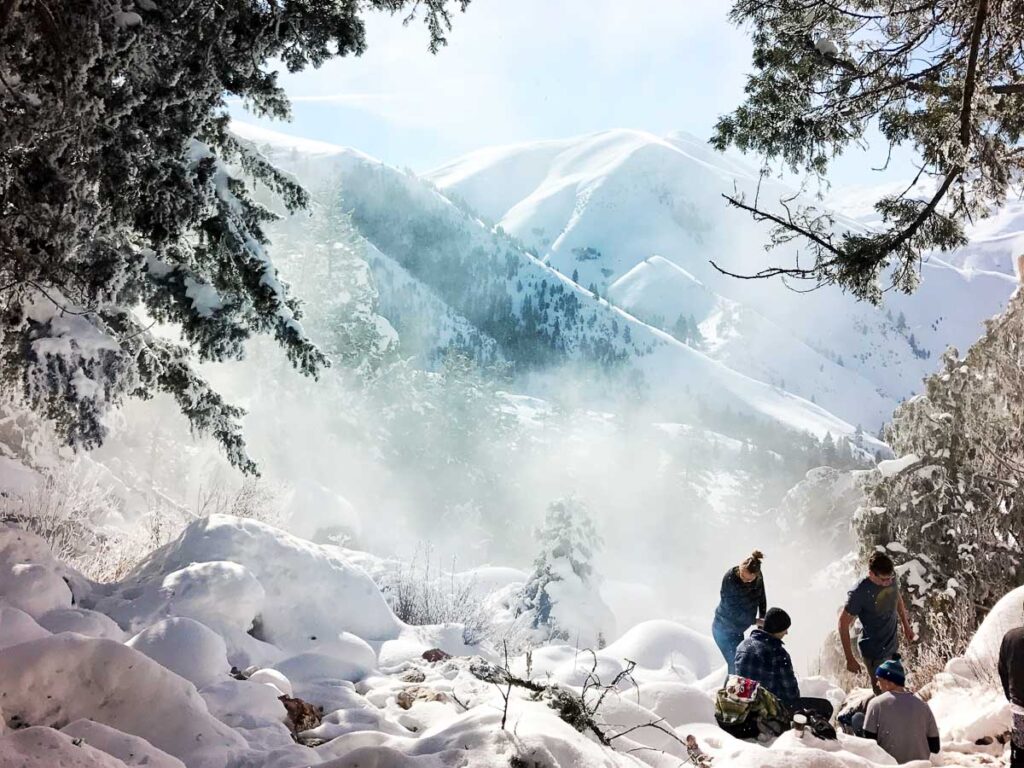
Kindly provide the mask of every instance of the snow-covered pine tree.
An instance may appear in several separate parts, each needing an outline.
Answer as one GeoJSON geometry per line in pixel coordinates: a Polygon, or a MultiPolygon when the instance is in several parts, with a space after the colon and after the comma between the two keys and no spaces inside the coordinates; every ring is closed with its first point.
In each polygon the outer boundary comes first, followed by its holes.
{"type": "Polygon", "coordinates": [[[275,191],[292,211],[306,203],[306,193],[228,133],[227,98],[240,97],[260,116],[286,117],[289,103],[267,62],[277,58],[292,72],[320,64],[332,56],[359,55],[365,47],[361,10],[424,11],[434,50],[445,41],[451,3],[464,7],[469,0],[377,0],[322,3],[311,0],[263,3],[229,0],[215,3],[85,0],[70,6],[31,0],[2,0],[0,7],[0,381],[51,421],[68,445],[90,449],[106,436],[105,414],[125,398],[169,392],[196,430],[216,437],[235,466],[254,472],[238,423],[243,411],[228,404],[194,369],[193,361],[238,358],[251,334],[272,334],[298,369],[314,376],[326,361],[302,329],[300,307],[267,255],[264,225],[274,217],[227,168],[229,162],[275,191]],[[179,330],[178,340],[150,333],[156,322],[179,330]]]}
{"type": "Polygon", "coordinates": [[[579,636],[581,645],[594,645],[613,631],[611,614],[598,595],[599,580],[594,570],[593,560],[603,543],[585,504],[577,497],[567,497],[551,503],[547,508],[543,525],[535,533],[541,549],[534,563],[534,570],[523,589],[517,614],[528,616],[532,628],[539,631],[545,639],[576,640],[579,636]]]}
{"type": "Polygon", "coordinates": [[[1024,365],[1024,294],[1018,291],[1003,314],[988,322],[986,335],[960,359],[955,349],[944,355],[942,370],[925,381],[925,392],[900,405],[884,435],[896,454],[907,459],[899,464],[885,466],[868,489],[869,503],[858,515],[856,524],[865,552],[877,546],[886,546],[907,578],[912,597],[910,608],[921,628],[926,648],[938,642],[946,655],[961,652],[983,615],[1000,597],[1023,581],[1021,545],[1024,540],[1024,365]]]}
{"type": "Polygon", "coordinates": [[[948,250],[964,243],[964,220],[983,216],[1002,204],[1024,168],[1024,156],[1019,151],[1020,124],[1024,116],[1024,94],[1019,53],[1024,43],[1024,29],[1019,4],[989,0],[919,2],[915,0],[733,0],[730,19],[752,31],[754,72],[748,77],[745,102],[718,122],[713,142],[720,150],[730,146],[754,152],[789,169],[825,179],[831,160],[852,144],[862,143],[870,127],[877,126],[891,150],[904,145],[918,156],[920,171],[914,187],[881,198],[875,205],[885,226],[869,231],[842,231],[826,211],[788,201],[767,208],[764,201],[730,197],[731,203],[777,225],[774,242],[804,241],[801,264],[763,269],[756,277],[785,276],[840,286],[861,298],[878,304],[887,283],[909,293],[917,284],[921,253],[929,248],[948,250]]]}

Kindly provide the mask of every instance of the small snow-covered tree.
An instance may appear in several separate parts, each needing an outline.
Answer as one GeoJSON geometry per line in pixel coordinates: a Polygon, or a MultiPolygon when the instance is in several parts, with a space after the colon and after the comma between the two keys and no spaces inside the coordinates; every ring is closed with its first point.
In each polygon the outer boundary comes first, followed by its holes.
{"type": "Polygon", "coordinates": [[[372,375],[397,352],[397,335],[388,321],[379,314],[379,296],[366,255],[366,242],[359,234],[346,210],[338,188],[328,186],[321,190],[313,190],[312,217],[289,222],[284,235],[295,248],[279,258],[282,268],[304,300],[309,334],[328,358],[346,370],[354,370],[364,375],[372,375]]]}
{"type": "Polygon", "coordinates": [[[546,512],[543,525],[535,534],[541,549],[534,563],[533,573],[523,588],[517,615],[528,615],[533,628],[541,632],[547,640],[578,640],[583,645],[595,645],[612,632],[613,622],[610,612],[598,594],[599,578],[594,570],[593,560],[603,543],[584,503],[574,496],[552,502],[546,512]]]}
{"type": "Polygon", "coordinates": [[[961,358],[952,348],[944,357],[942,371],[926,379],[924,392],[900,406],[886,430],[886,439],[903,462],[884,466],[869,489],[868,505],[858,513],[857,526],[865,550],[886,546],[907,578],[912,598],[910,607],[920,625],[926,646],[932,638],[940,638],[952,654],[962,650],[982,617],[1003,594],[1020,584],[1023,577],[1021,547],[1024,542],[1024,373],[1024,294],[1016,293],[1005,312],[988,323],[986,335],[961,358]]]}
{"type": "Polygon", "coordinates": [[[949,250],[965,243],[963,221],[984,216],[1003,203],[1019,182],[1024,160],[1019,148],[1024,99],[1020,54],[1024,40],[1024,24],[1019,3],[992,0],[733,0],[730,19],[751,31],[754,65],[745,90],[745,100],[734,112],[719,119],[713,142],[721,150],[731,145],[779,162],[788,168],[824,180],[831,161],[851,144],[861,144],[876,125],[891,150],[902,146],[917,155],[920,185],[881,198],[875,205],[884,225],[874,230],[842,230],[826,211],[784,200],[777,207],[731,195],[730,203],[776,225],[775,244],[797,239],[806,247],[797,265],[766,268],[755,277],[781,276],[838,285],[860,298],[879,304],[886,282],[908,293],[917,286],[922,251],[935,248],[949,250]]]}
{"type": "Polygon", "coordinates": [[[219,2],[87,0],[62,5],[38,0],[0,1],[0,307],[0,386],[21,391],[24,400],[51,421],[67,444],[87,449],[99,445],[107,434],[106,414],[126,398],[169,392],[197,431],[215,436],[235,466],[254,472],[239,426],[241,410],[228,404],[197,372],[192,363],[240,357],[251,334],[272,334],[297,369],[314,376],[327,362],[302,329],[300,308],[269,257],[264,226],[273,218],[227,165],[269,187],[291,211],[306,204],[306,193],[229,132],[228,97],[242,98],[259,116],[286,117],[290,108],[269,61],[278,60],[293,73],[336,56],[359,55],[366,48],[362,12],[369,9],[410,13],[424,10],[433,49],[444,43],[451,3],[465,8],[469,0],[372,0],[260,2],[225,0],[219,2]],[[156,322],[177,328],[178,337],[150,332],[156,322]]]}

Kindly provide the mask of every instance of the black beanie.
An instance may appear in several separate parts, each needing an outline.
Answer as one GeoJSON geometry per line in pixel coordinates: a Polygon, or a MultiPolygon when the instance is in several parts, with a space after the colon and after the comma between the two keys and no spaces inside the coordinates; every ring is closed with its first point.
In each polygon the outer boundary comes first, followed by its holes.
{"type": "Polygon", "coordinates": [[[773,607],[767,611],[764,621],[763,630],[770,634],[775,634],[789,629],[792,623],[789,615],[782,609],[773,607]]]}

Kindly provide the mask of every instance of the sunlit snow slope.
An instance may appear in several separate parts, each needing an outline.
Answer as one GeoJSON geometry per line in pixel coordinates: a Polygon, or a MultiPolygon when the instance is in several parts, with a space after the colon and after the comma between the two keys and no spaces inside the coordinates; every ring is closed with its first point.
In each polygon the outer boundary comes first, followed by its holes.
{"type": "MultiPolygon", "coordinates": [[[[882,309],[859,303],[834,288],[802,295],[778,281],[745,281],[722,275],[710,262],[737,273],[752,273],[770,264],[793,264],[796,244],[765,253],[768,229],[742,212],[728,207],[721,195],[742,192],[752,198],[758,191],[758,173],[710,149],[704,142],[680,133],[662,137],[639,131],[615,130],[570,139],[482,149],[428,174],[429,179],[535,249],[541,259],[589,288],[592,284],[629,312],[671,329],[681,317],[697,321],[704,337],[703,352],[736,370],[816,401],[847,420],[873,428],[888,417],[896,403],[916,391],[948,344],[964,348],[982,335],[984,320],[1000,310],[1016,284],[1008,255],[1020,239],[1015,208],[976,227],[978,240],[961,254],[929,258],[922,269],[923,285],[912,297],[888,293],[882,309]]],[[[760,199],[765,204],[789,192],[767,181],[761,184],[760,199]]],[[[840,225],[858,226],[864,210],[857,209],[840,225]]]]}

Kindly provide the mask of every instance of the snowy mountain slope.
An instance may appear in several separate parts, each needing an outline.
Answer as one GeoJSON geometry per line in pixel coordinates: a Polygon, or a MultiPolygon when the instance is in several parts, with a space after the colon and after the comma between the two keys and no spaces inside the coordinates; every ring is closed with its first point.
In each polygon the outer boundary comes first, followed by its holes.
{"type": "MultiPolygon", "coordinates": [[[[966,233],[970,241],[968,245],[942,257],[944,261],[961,268],[1001,273],[1010,276],[1017,274],[1017,257],[1024,252],[1024,200],[1010,200],[990,217],[967,223],[966,233]]],[[[873,205],[884,195],[902,194],[910,185],[909,180],[880,185],[861,185],[837,189],[827,200],[828,205],[867,225],[875,225],[881,221],[873,205]]],[[[911,189],[911,196],[917,199],[927,199],[933,195],[935,184],[920,182],[911,189]]]]}
{"type": "MultiPolygon", "coordinates": [[[[427,175],[439,188],[464,200],[536,250],[543,260],[566,274],[576,274],[579,284],[604,290],[655,253],[680,267],[717,294],[755,311],[816,352],[785,376],[787,383],[809,380],[828,360],[862,376],[884,401],[895,402],[914,392],[946,345],[966,346],[982,333],[983,321],[1001,308],[1017,283],[1011,273],[961,266],[934,257],[923,266],[923,286],[912,296],[888,295],[882,309],[861,304],[834,289],[798,295],[778,281],[742,281],[722,275],[711,266],[711,260],[734,272],[753,272],[771,263],[793,263],[795,244],[765,254],[768,230],[744,213],[728,207],[720,195],[740,192],[752,197],[758,193],[759,175],[729,157],[718,156],[700,140],[678,133],[663,138],[639,131],[616,130],[564,140],[484,149],[457,160],[427,175]]],[[[830,407],[843,417],[875,428],[880,421],[877,402],[868,397],[830,401],[830,407]]],[[[788,192],[768,179],[760,185],[760,201],[769,202],[788,192]]],[[[765,354],[763,339],[750,339],[745,354],[734,354],[733,361],[765,354]]],[[[646,301],[667,311],[660,289],[651,286],[656,295],[646,301]]],[[[842,226],[863,226],[852,219],[839,219],[842,226]]],[[[633,307],[642,300],[632,291],[633,307]]],[[[992,237],[1007,235],[1001,228],[992,237]]]]}
{"type": "Polygon", "coordinates": [[[439,298],[434,291],[368,242],[366,256],[377,287],[380,301],[379,310],[395,327],[399,334],[403,355],[415,355],[429,363],[441,352],[452,348],[465,351],[473,355],[482,362],[493,362],[500,357],[496,342],[478,329],[466,318],[454,311],[439,298]]]}
{"type": "Polygon", "coordinates": [[[735,371],[601,299],[522,249],[519,243],[488,227],[419,178],[397,171],[356,151],[313,144],[309,155],[304,154],[306,143],[238,124],[236,130],[310,187],[336,178],[357,228],[376,248],[433,289],[452,309],[468,318],[482,333],[495,339],[507,358],[529,366],[573,359],[608,364],[626,361],[641,371],[654,394],[676,400],[702,400],[706,406],[757,414],[791,428],[816,434],[851,434],[854,426],[813,403],[735,371]]]}
{"type": "Polygon", "coordinates": [[[643,261],[613,283],[608,291],[609,300],[632,314],[696,346],[713,358],[740,372],[816,402],[836,413],[860,412],[868,415],[872,422],[885,420],[896,406],[895,401],[880,394],[874,383],[857,372],[839,365],[754,309],[716,294],[686,270],[659,256],[653,256],[643,261]]]}

